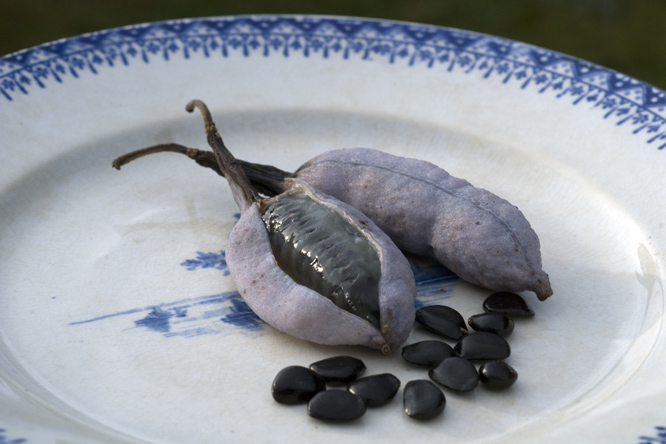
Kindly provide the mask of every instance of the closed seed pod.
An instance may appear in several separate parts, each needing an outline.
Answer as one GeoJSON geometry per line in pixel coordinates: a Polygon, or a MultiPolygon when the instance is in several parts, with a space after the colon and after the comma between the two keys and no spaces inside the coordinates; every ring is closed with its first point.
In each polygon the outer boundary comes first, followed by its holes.
{"type": "MultiPolygon", "coordinates": [[[[238,161],[252,183],[263,193],[273,195],[282,192],[290,186],[288,178],[297,178],[323,192],[355,207],[365,214],[387,234],[400,249],[418,255],[434,258],[460,277],[474,284],[496,291],[533,291],[542,302],[553,294],[549,278],[542,268],[539,238],[521,211],[509,202],[486,190],[475,187],[465,180],[454,177],[439,167],[429,162],[396,156],[376,150],[363,148],[351,148],[326,152],[307,162],[294,173],[288,173],[274,167],[238,161]]],[[[175,151],[186,153],[200,164],[221,173],[212,160],[212,154],[180,146],[175,151]]]]}
{"type": "Polygon", "coordinates": [[[358,148],[332,151],[319,155],[296,170],[295,176],[322,191],[352,205],[367,215],[404,250],[419,255],[433,257],[460,277],[472,283],[495,290],[522,291],[533,291],[541,301],[552,295],[548,276],[542,269],[539,238],[520,210],[509,202],[486,190],[474,187],[469,182],[452,176],[434,164],[419,160],[403,158],[374,150],[358,148]]]}
{"type": "MultiPolygon", "coordinates": [[[[389,352],[404,342],[411,330],[415,316],[414,303],[416,292],[413,274],[406,258],[386,234],[359,210],[319,191],[304,181],[288,178],[283,181],[284,191],[272,197],[261,198],[222,141],[206,107],[201,101],[191,101],[186,108],[190,112],[198,107],[204,118],[208,142],[212,148],[218,171],[227,178],[235,201],[241,210],[241,217],[230,234],[226,250],[226,260],[232,277],[241,295],[253,311],[268,324],[288,334],[317,343],[333,345],[363,345],[389,352]]],[[[143,155],[163,151],[184,152],[174,144],[167,144],[161,148],[151,147],[121,156],[112,165],[117,168],[143,155]]],[[[195,150],[185,153],[196,159],[195,150]]]]}

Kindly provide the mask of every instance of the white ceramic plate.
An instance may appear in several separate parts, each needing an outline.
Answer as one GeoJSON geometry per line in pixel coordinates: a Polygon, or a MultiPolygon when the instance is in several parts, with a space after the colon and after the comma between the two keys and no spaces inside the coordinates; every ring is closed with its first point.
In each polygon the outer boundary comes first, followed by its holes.
{"type": "MultiPolygon", "coordinates": [[[[554,52],[490,36],[424,25],[349,18],[262,16],[182,20],[103,31],[32,48],[0,59],[0,123],[2,130],[0,196],[0,441],[9,443],[104,442],[198,443],[241,442],[434,442],[608,442],[641,443],[664,442],[666,343],[663,330],[665,221],[666,96],[664,92],[613,71],[554,52]],[[365,146],[434,162],[456,175],[497,193],[521,208],[541,237],[544,268],[550,275],[555,294],[544,303],[525,293],[537,316],[518,323],[509,340],[519,380],[509,391],[493,393],[480,388],[466,396],[446,391],[448,405],[442,417],[421,424],[402,412],[402,390],[388,406],[371,410],[354,424],[325,424],[307,416],[305,406],[287,407],[273,402],[269,389],[276,372],[290,364],[306,365],[331,355],[350,354],[366,361],[367,373],[393,372],[402,382],[427,377],[426,371],[405,364],[398,353],[388,356],[360,348],[318,346],[288,337],[259,322],[236,294],[222,255],[237,212],[225,181],[182,156],[162,153],[113,171],[110,160],[132,149],[167,141],[207,148],[201,118],[183,111],[193,97],[207,101],[229,148],[239,157],[292,170],[316,154],[335,148],[365,146]]],[[[468,316],[480,312],[483,299],[489,294],[430,264],[415,264],[420,304],[446,303],[468,316]]],[[[417,328],[408,342],[432,337],[417,328]]]]}

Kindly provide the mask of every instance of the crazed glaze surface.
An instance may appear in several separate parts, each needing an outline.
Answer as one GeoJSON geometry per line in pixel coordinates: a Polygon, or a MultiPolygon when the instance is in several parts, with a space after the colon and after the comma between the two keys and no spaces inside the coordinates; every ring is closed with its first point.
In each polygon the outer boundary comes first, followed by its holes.
{"type": "Polygon", "coordinates": [[[404,158],[371,149],[355,148],[329,151],[307,162],[296,172],[296,176],[318,189],[355,207],[372,219],[401,249],[416,254],[435,258],[463,279],[475,284],[496,290],[518,291],[531,290],[543,301],[552,294],[547,273],[542,270],[539,238],[519,209],[505,200],[488,191],[474,187],[467,181],[453,177],[437,166],[426,161],[404,158]]]}
{"type": "Polygon", "coordinates": [[[413,274],[407,260],[386,234],[355,208],[318,192],[299,180],[288,180],[296,187],[301,187],[321,201],[346,213],[381,249],[382,277],[379,284],[379,291],[381,332],[366,321],[338,307],[317,292],[296,283],[279,267],[273,255],[265,226],[256,203],[245,210],[230,235],[226,252],[226,260],[233,279],[242,297],[257,315],[275,328],[291,335],[317,343],[334,345],[338,344],[363,345],[388,351],[396,348],[407,338],[413,325],[415,314],[414,304],[416,292],[413,274]]]}

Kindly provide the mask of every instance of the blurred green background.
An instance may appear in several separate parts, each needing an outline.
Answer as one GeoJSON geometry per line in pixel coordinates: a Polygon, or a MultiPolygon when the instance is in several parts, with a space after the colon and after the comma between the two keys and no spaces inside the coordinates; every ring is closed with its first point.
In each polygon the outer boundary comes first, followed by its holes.
{"type": "Polygon", "coordinates": [[[234,1],[216,0],[0,0],[0,56],[52,40],[107,28],[152,21],[190,17],[244,14],[276,13],[319,14],[371,17],[435,24],[491,34],[529,43],[579,57],[619,71],[666,90],[666,0],[347,0],[327,1],[289,0],[285,1],[253,0],[234,1]]]}

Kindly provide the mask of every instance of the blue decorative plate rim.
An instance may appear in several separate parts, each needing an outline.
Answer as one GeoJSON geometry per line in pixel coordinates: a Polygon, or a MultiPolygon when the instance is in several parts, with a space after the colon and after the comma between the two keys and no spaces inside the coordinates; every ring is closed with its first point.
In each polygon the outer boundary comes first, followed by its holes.
{"type": "MultiPolygon", "coordinates": [[[[144,63],[164,63],[178,56],[188,60],[195,55],[202,57],[310,57],[347,59],[398,64],[419,69],[439,69],[442,73],[457,72],[501,79],[501,84],[520,89],[532,89],[545,96],[568,99],[573,106],[586,104],[606,121],[631,128],[633,134],[641,136],[660,150],[666,147],[666,92],[645,83],[603,67],[552,51],[498,37],[443,27],[370,19],[271,15],[267,16],[236,16],[175,20],[135,25],[90,33],[48,43],[0,57],[0,89],[2,106],[12,106],[18,96],[37,97],[39,91],[88,75],[98,74],[102,70],[144,63]]],[[[666,443],[666,427],[655,425],[654,430],[638,437],[640,443],[666,443]]],[[[11,439],[7,426],[0,423],[0,443],[27,443],[25,438],[11,439]]]]}
{"type": "Polygon", "coordinates": [[[642,136],[648,144],[655,143],[658,149],[666,148],[666,92],[643,82],[601,66],[553,51],[499,37],[438,26],[375,19],[316,16],[258,15],[254,16],[228,16],[173,20],[127,26],[85,34],[36,46],[0,58],[0,92],[6,105],[18,95],[25,95],[85,74],[97,74],[100,70],[137,63],[167,62],[177,55],[186,59],[200,53],[205,57],[248,57],[291,56],[356,59],[440,70],[444,72],[461,71],[467,74],[477,73],[484,78],[499,76],[503,84],[516,86],[522,89],[535,88],[539,93],[569,99],[572,105],[586,104],[603,118],[631,128],[633,134],[642,136]]]}

